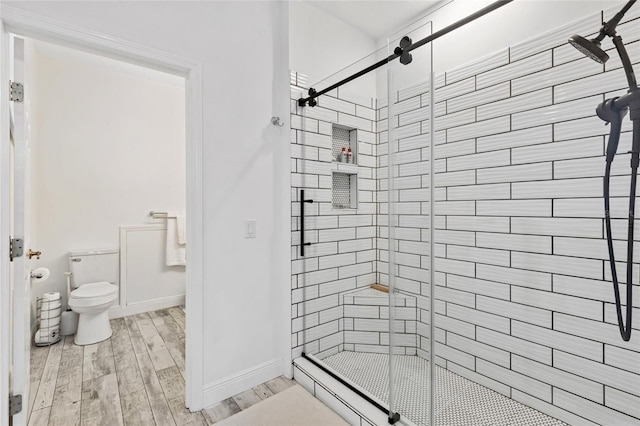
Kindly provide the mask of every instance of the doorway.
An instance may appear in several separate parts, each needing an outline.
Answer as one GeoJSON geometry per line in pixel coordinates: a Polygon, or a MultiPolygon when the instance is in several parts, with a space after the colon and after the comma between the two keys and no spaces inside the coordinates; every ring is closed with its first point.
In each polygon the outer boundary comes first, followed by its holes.
{"type": "MultiPolygon", "coordinates": [[[[183,374],[186,384],[180,398],[181,403],[175,408],[188,412],[185,408],[185,403],[194,411],[200,409],[202,388],[201,380],[202,360],[188,355],[201,353],[200,346],[200,338],[189,338],[201,335],[202,325],[192,319],[201,318],[200,294],[201,290],[201,228],[202,224],[201,211],[201,169],[199,165],[201,146],[200,132],[201,114],[199,87],[200,87],[200,69],[198,64],[164,55],[160,52],[149,52],[148,49],[112,40],[95,40],[95,36],[78,31],[66,28],[60,28],[57,35],[65,39],[64,44],[70,47],[82,47],[82,51],[89,51],[113,58],[126,59],[125,63],[142,64],[178,75],[187,82],[187,89],[183,97],[183,105],[187,108],[186,143],[187,176],[186,183],[187,224],[187,237],[190,241],[190,266],[187,270],[186,283],[187,292],[186,303],[192,308],[191,313],[172,311],[161,311],[148,315],[148,321],[141,320],[136,323],[139,333],[150,322],[155,327],[161,324],[163,315],[174,329],[182,326],[184,335],[182,353],[183,374]],[[88,48],[87,43],[93,36],[95,44],[88,48]],[[197,301],[189,303],[190,299],[197,301]]],[[[27,31],[22,29],[20,25],[14,25],[10,29],[17,34],[32,36],[35,40],[60,42],[50,27],[45,35],[33,30],[34,25],[27,31]]],[[[27,382],[23,392],[25,397],[29,390],[28,375],[14,369],[12,372],[14,384],[22,373],[22,381],[27,382]]],[[[11,340],[6,330],[7,324],[5,316],[2,323],[2,332],[3,346],[11,340]]],[[[121,325],[127,323],[127,319],[122,319],[113,326],[115,336],[121,325]]],[[[26,419],[28,415],[28,402],[25,398],[22,419],[26,419]]],[[[3,392],[6,392],[8,376],[3,368],[3,392]]],[[[8,280],[3,275],[3,294],[10,288],[8,280]]],[[[9,36],[6,19],[3,23],[3,35],[7,40],[9,36]]],[[[3,191],[10,187],[10,182],[3,179],[3,191]]],[[[35,388],[28,399],[33,400],[39,391],[35,388]]],[[[2,214],[7,218],[9,210],[5,204],[2,214]]],[[[8,259],[3,259],[3,267],[9,264],[8,259]]],[[[8,359],[4,351],[2,362],[8,359]]],[[[63,350],[65,342],[61,342],[59,347],[63,350]]],[[[160,331],[156,328],[157,335],[162,338],[160,331]]],[[[149,210],[140,214],[149,215],[149,210]]],[[[3,227],[3,235],[8,230],[3,227]]],[[[10,21],[10,17],[3,16],[10,21]]]]}
{"type": "MultiPolygon", "coordinates": [[[[68,424],[93,422],[117,424],[120,417],[134,423],[151,424],[154,417],[164,417],[184,407],[184,322],[185,264],[167,266],[168,234],[167,212],[185,212],[185,179],[184,78],[65,47],[25,38],[25,108],[29,116],[31,175],[31,246],[42,252],[40,260],[32,259],[30,267],[50,270],[49,280],[32,280],[32,315],[39,313],[33,324],[39,330],[32,348],[30,415],[37,424],[68,424]],[[62,310],[67,306],[65,271],[70,271],[71,289],[96,280],[107,281],[119,289],[118,297],[109,311],[113,333],[110,339],[78,347],[62,322],[60,343],[41,333],[51,320],[37,301],[61,294],[62,310]],[[102,257],[116,266],[102,275],[87,269],[87,261],[103,267],[102,257]],[[97,400],[85,397],[95,392],[102,396],[97,400]],[[172,381],[171,390],[167,389],[167,380],[172,381]],[[121,403],[104,403],[106,399],[121,403]]],[[[63,319],[72,318],[74,313],[66,311],[63,319]]]]}

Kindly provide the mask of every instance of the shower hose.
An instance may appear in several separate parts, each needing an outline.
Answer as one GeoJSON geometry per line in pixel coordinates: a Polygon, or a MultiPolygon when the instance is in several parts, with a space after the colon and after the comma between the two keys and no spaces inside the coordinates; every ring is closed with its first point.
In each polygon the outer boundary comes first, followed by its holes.
{"type": "MultiPolygon", "coordinates": [[[[624,14],[637,0],[630,0],[612,20],[604,23],[599,36],[593,40],[588,50],[600,53],[599,42],[606,35],[611,37],[621,60],[626,76],[629,87],[629,91],[624,95],[606,100],[596,108],[597,116],[611,125],[606,151],[606,162],[603,189],[605,216],[605,225],[611,276],[613,285],[618,326],[623,341],[630,341],[632,329],[633,295],[633,262],[635,206],[638,168],[640,164],[640,89],[637,84],[632,64],[621,37],[615,33],[615,27],[622,18],[624,14]],[[611,167],[618,147],[623,119],[627,112],[630,112],[630,118],[633,124],[632,132],[631,167],[628,220],[626,268],[626,299],[625,320],[623,320],[622,307],[617,269],[614,253],[610,206],[610,189],[611,167]]],[[[598,57],[603,63],[607,59],[598,57]]]]}
{"type": "Polygon", "coordinates": [[[634,128],[633,143],[631,154],[631,176],[628,223],[626,275],[626,327],[623,320],[618,277],[613,244],[610,208],[610,183],[611,167],[618,146],[623,118],[627,111],[626,109],[615,109],[615,98],[606,101],[598,106],[596,111],[598,116],[611,124],[609,139],[607,144],[605,172],[603,188],[606,236],[615,300],[617,319],[620,333],[624,341],[630,340],[632,323],[632,293],[634,233],[634,218],[636,191],[636,182],[638,166],[640,162],[640,154],[639,139],[637,135],[637,120],[633,121],[634,128]]]}

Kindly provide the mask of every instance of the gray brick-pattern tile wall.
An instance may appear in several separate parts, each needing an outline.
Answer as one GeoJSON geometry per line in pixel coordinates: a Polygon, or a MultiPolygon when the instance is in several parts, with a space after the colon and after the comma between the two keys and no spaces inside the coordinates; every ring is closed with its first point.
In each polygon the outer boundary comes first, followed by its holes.
{"type": "Polygon", "coordinates": [[[292,345],[294,358],[304,351],[322,358],[344,349],[344,309],[341,296],[345,293],[376,283],[377,193],[376,113],[374,99],[352,94],[342,88],[321,97],[317,107],[298,108],[296,101],[306,90],[299,86],[304,80],[304,76],[292,72],[291,110],[292,190],[292,322],[292,345]],[[337,163],[332,151],[332,124],[358,129],[357,165],[337,163]],[[334,172],[357,174],[357,208],[334,208],[332,201],[332,176],[334,172]],[[305,241],[313,244],[306,248],[304,258],[300,256],[299,248],[300,238],[300,189],[305,189],[305,198],[314,199],[313,203],[305,204],[305,241]]]}
{"type": "MultiPolygon", "coordinates": [[[[371,288],[367,288],[347,293],[342,296],[344,308],[344,350],[349,351],[375,353],[389,353],[389,301],[388,294],[371,288]]],[[[417,317],[416,298],[399,293],[396,298],[395,307],[394,333],[395,338],[394,345],[394,353],[401,355],[416,355],[417,342],[416,327],[417,317]]]]}
{"type": "MultiPolygon", "coordinates": [[[[377,274],[380,283],[389,285],[389,217],[393,218],[393,256],[395,287],[398,292],[394,304],[397,312],[401,311],[402,297],[408,296],[416,300],[417,309],[416,326],[416,354],[428,359],[430,347],[430,237],[431,216],[430,163],[430,81],[424,82],[394,91],[391,104],[386,97],[378,100],[378,218],[378,251],[377,274]],[[391,217],[389,207],[389,169],[393,174],[391,198],[392,204],[391,217]],[[389,159],[389,136],[392,140],[393,154],[389,159]]],[[[398,341],[403,338],[396,333],[398,341]]]]}
{"type": "MultiPolygon", "coordinates": [[[[571,424],[640,424],[640,322],[636,321],[632,341],[624,343],[618,333],[603,224],[602,182],[606,136],[609,130],[594,114],[596,105],[607,98],[625,93],[626,80],[616,53],[605,43],[612,59],[603,66],[581,56],[565,43],[570,34],[593,35],[603,20],[602,14],[595,14],[435,77],[433,159],[430,155],[429,81],[395,92],[391,110],[395,153],[395,238],[396,284],[403,294],[416,297],[416,354],[428,358],[431,287],[434,292],[436,362],[445,368],[571,424]],[[429,237],[431,222],[434,226],[434,286],[429,284],[429,237]],[[435,216],[430,219],[430,166],[435,174],[433,193],[435,216]]],[[[298,231],[297,187],[317,190],[326,202],[307,207],[308,215],[317,217],[308,237],[314,243],[305,278],[297,251],[298,232],[292,233],[294,356],[306,341],[312,353],[331,353],[352,347],[345,343],[345,322],[356,314],[345,315],[344,294],[372,282],[388,283],[387,198],[388,100],[341,99],[337,94],[327,96],[324,107],[355,121],[358,106],[367,110],[373,136],[365,145],[373,159],[365,173],[369,179],[365,211],[332,213],[330,202],[330,165],[314,168],[318,162],[330,163],[324,150],[330,150],[328,115],[302,118],[292,103],[293,198],[292,229],[298,231]]],[[[627,153],[631,146],[630,121],[626,118],[612,180],[612,210],[617,259],[626,259],[625,246],[629,166],[627,153]]],[[[640,11],[632,9],[618,28],[636,65],[640,59],[640,11]]],[[[635,263],[634,283],[640,282],[640,267],[635,263]]],[[[640,307],[640,288],[636,288],[634,303],[640,307]]],[[[616,11],[614,7],[603,15],[610,18],[616,11]]],[[[366,127],[365,116],[356,121],[366,127]]]]}
{"type": "MultiPolygon", "coordinates": [[[[587,35],[600,27],[601,15],[596,14],[519,45],[495,53],[491,57],[438,76],[435,82],[434,190],[435,194],[435,359],[438,364],[516,400],[572,424],[590,424],[587,419],[599,424],[640,424],[640,329],[628,343],[619,338],[603,225],[602,179],[607,128],[595,115],[595,106],[607,98],[625,93],[626,80],[615,51],[609,51],[611,59],[604,67],[580,55],[565,42],[574,32],[587,35]]],[[[617,239],[626,239],[626,198],[629,172],[630,122],[626,120],[613,180],[614,232],[617,239]]],[[[618,26],[635,64],[640,61],[640,19],[618,26]]],[[[616,241],[618,260],[626,257],[624,241],[616,241]]]]}

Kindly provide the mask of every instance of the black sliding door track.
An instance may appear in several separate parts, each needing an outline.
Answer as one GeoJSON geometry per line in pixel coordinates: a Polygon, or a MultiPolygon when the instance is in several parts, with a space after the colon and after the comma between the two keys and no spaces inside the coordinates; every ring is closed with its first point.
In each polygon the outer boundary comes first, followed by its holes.
{"type": "Polygon", "coordinates": [[[396,413],[391,414],[389,410],[371,397],[355,387],[331,370],[303,352],[302,357],[306,359],[326,373],[344,385],[352,391],[383,412],[387,414],[390,424],[394,424],[396,422],[400,419],[400,415],[396,413]]]}

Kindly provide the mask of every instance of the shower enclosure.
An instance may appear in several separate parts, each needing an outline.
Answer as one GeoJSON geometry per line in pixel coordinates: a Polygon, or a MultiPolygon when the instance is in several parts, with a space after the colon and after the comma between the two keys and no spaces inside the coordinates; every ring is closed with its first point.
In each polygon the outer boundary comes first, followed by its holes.
{"type": "MultiPolygon", "coordinates": [[[[620,62],[597,66],[565,43],[571,34],[594,32],[605,17],[617,12],[612,8],[583,18],[454,69],[439,70],[431,43],[413,51],[410,65],[396,61],[316,98],[317,105],[298,106],[310,87],[320,90],[390,55],[405,35],[416,41],[432,33],[432,24],[423,18],[401,34],[390,36],[388,47],[324,80],[310,84],[302,74],[292,73],[292,347],[294,358],[304,357],[348,385],[394,421],[419,425],[520,424],[640,424],[640,340],[623,341],[618,334],[603,229],[602,180],[605,136],[609,131],[594,114],[596,105],[606,97],[624,93],[626,83],[620,62]]],[[[621,166],[612,179],[612,223],[616,248],[624,257],[628,171],[621,166]]],[[[632,63],[640,61],[640,20],[633,8],[617,28],[629,45],[632,63]]],[[[630,150],[630,128],[623,127],[619,152],[630,150]]],[[[362,424],[375,423],[359,412],[362,424]]]]}

